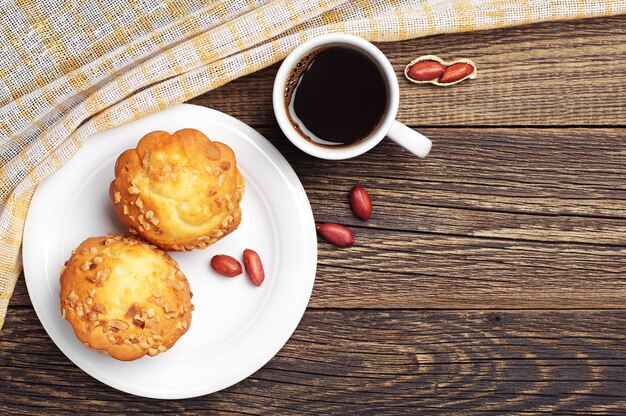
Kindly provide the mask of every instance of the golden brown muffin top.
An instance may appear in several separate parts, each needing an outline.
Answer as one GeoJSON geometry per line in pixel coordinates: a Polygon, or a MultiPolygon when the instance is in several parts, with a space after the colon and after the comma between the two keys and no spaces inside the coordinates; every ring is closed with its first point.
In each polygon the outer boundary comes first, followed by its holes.
{"type": "Polygon", "coordinates": [[[105,237],[93,237],[86,240],[73,252],[62,273],[60,295],[62,315],[72,326],[78,338],[89,347],[107,352],[115,358],[122,360],[134,360],[146,354],[153,356],[170,348],[187,330],[191,321],[191,312],[193,308],[188,281],[175,262],[170,256],[153,246],[131,237],[119,235],[109,235],[105,237]]]}
{"type": "Polygon", "coordinates": [[[166,250],[181,250],[206,247],[235,228],[241,215],[239,205],[243,194],[244,184],[243,179],[237,168],[233,151],[225,144],[211,141],[200,131],[193,129],[183,129],[172,134],[162,131],[151,132],[142,138],[135,149],[128,149],[119,156],[115,168],[115,179],[110,186],[110,195],[119,218],[134,233],[166,250]]]}

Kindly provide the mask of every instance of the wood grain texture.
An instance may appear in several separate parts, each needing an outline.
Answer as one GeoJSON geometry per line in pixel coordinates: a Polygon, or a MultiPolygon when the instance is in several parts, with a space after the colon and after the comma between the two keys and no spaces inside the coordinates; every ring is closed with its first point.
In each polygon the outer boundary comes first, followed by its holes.
{"type": "Polygon", "coordinates": [[[440,36],[378,45],[390,58],[399,76],[408,60],[432,52],[446,59],[466,56],[478,62],[479,78],[452,88],[416,86],[400,79],[401,103],[399,118],[433,139],[434,149],[427,160],[419,160],[388,141],[363,156],[350,161],[332,162],[310,158],[291,145],[277,129],[271,106],[271,90],[277,64],[190,101],[229,113],[258,129],[285,155],[303,182],[318,222],[340,222],[353,229],[358,244],[342,251],[321,241],[317,278],[309,309],[292,338],[275,358],[250,378],[222,392],[190,400],[168,401],[144,399],[120,393],[92,379],[68,361],[44,332],[33,311],[21,276],[11,302],[8,318],[0,335],[0,414],[310,414],[626,414],[626,140],[626,16],[535,25],[496,31],[440,36]],[[376,209],[367,224],[354,217],[348,205],[348,190],[358,181],[369,190],[376,209]]]}
{"type": "Polygon", "coordinates": [[[624,329],[626,315],[623,311],[531,312],[450,312],[309,310],[291,339],[278,355],[250,378],[230,388],[207,397],[174,401],[147,400],[120,393],[96,381],[71,364],[50,342],[31,309],[14,309],[10,311],[6,328],[0,335],[0,398],[0,413],[27,414],[44,409],[56,413],[195,413],[300,414],[431,414],[435,411],[462,414],[552,413],[557,414],[621,414],[624,409],[626,343],[624,329]]]}
{"type": "MultiPolygon", "coordinates": [[[[443,125],[521,125],[626,125],[626,85],[623,81],[626,77],[626,15],[611,18],[578,20],[566,22],[538,24],[500,30],[435,36],[400,42],[377,44],[396,68],[401,87],[401,103],[398,118],[405,123],[416,126],[443,125]],[[420,55],[436,54],[444,59],[471,58],[478,66],[478,78],[449,88],[412,84],[404,79],[403,70],[407,63],[420,55]]],[[[278,64],[195,98],[189,102],[214,108],[232,115],[254,126],[275,124],[271,103],[271,91],[278,64]]]]}
{"type": "MultiPolygon", "coordinates": [[[[260,132],[270,139],[294,166],[305,187],[318,222],[340,222],[353,228],[358,243],[353,248],[338,250],[326,243],[319,244],[319,270],[310,306],[317,307],[481,309],[485,308],[623,308],[626,291],[626,143],[621,129],[427,129],[435,144],[432,156],[420,161],[392,143],[385,143],[360,158],[340,162],[319,160],[303,156],[276,128],[260,128],[260,132]],[[350,210],[347,194],[356,181],[369,189],[375,208],[372,219],[365,223],[356,218],[350,210]]],[[[24,285],[19,284],[12,302],[16,305],[29,305],[24,285]]],[[[214,253],[207,249],[207,259],[214,253]]]]}

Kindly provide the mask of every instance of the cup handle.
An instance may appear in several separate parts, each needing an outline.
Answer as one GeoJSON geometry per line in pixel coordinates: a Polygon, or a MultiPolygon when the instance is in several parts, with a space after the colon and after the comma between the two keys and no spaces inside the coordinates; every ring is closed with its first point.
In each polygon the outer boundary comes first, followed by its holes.
{"type": "Polygon", "coordinates": [[[396,120],[395,119],[387,136],[391,139],[404,148],[417,156],[421,158],[427,157],[432,147],[432,143],[431,140],[414,130],[396,120]]]}

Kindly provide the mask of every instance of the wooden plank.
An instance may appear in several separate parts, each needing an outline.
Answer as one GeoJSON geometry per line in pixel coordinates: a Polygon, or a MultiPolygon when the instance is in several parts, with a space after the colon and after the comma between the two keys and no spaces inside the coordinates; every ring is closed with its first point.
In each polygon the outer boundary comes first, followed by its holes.
{"type": "MultiPolygon", "coordinates": [[[[447,309],[542,308],[562,309],[579,308],[623,308],[626,291],[626,248],[607,246],[585,246],[566,244],[550,244],[493,239],[421,234],[379,229],[362,228],[353,230],[357,242],[352,248],[338,249],[325,242],[319,244],[317,279],[310,303],[310,307],[345,308],[376,308],[447,309]]],[[[30,304],[21,282],[11,305],[30,304]]],[[[208,260],[215,252],[208,250],[200,254],[208,260]]]]}
{"type": "MultiPolygon", "coordinates": [[[[303,156],[274,127],[261,130],[290,160],[307,190],[317,221],[345,223],[354,229],[358,245],[347,250],[337,250],[325,243],[320,244],[318,277],[311,303],[313,307],[407,308],[623,308],[626,273],[626,146],[618,129],[427,129],[435,141],[435,151],[427,160],[418,160],[393,144],[383,144],[366,155],[350,161],[324,161],[303,156]],[[365,224],[354,217],[349,207],[347,193],[355,182],[361,182],[371,192],[375,207],[373,218],[365,224]]],[[[24,285],[20,282],[11,301],[13,305],[29,305],[24,285]]]]}
{"type": "Polygon", "coordinates": [[[194,399],[174,401],[143,399],[118,392],[96,381],[74,366],[51,342],[30,309],[12,309],[0,338],[0,387],[5,393],[0,401],[0,414],[31,414],[35,412],[61,412],[71,409],[75,414],[99,412],[105,413],[206,412],[240,412],[248,414],[309,414],[313,413],[364,414],[413,414],[417,412],[486,413],[623,414],[624,408],[626,343],[623,329],[626,319],[625,311],[604,312],[598,311],[554,312],[536,311],[514,312],[472,312],[364,311],[309,310],[291,339],[278,355],[250,378],[222,392],[194,399]]]}
{"type": "Polygon", "coordinates": [[[448,309],[537,308],[563,309],[576,308],[624,308],[626,282],[626,249],[611,247],[582,248],[574,245],[533,243],[430,235],[414,235],[407,233],[358,228],[355,232],[356,245],[346,250],[339,250],[326,243],[320,245],[318,276],[310,305],[318,307],[361,308],[434,308],[448,309]]]}
{"type": "MultiPolygon", "coordinates": [[[[400,83],[401,103],[398,118],[405,123],[417,126],[440,125],[577,125],[626,125],[626,85],[623,81],[626,77],[626,15],[611,18],[592,19],[540,24],[491,31],[435,36],[402,42],[382,43],[377,45],[389,58],[397,72],[400,83]],[[412,84],[405,80],[402,72],[406,64],[419,55],[436,54],[447,60],[464,57],[473,59],[477,63],[479,74],[477,79],[448,88],[412,84]]],[[[189,102],[214,108],[232,115],[254,126],[275,124],[271,103],[271,91],[278,64],[248,76],[193,99],[189,102]]]]}
{"type": "Polygon", "coordinates": [[[258,129],[279,148],[291,163],[308,191],[315,213],[326,216],[341,215],[346,218],[339,206],[345,206],[346,194],[355,182],[360,182],[371,191],[382,212],[374,221],[388,227],[411,230],[432,228],[433,232],[516,237],[516,228],[520,233],[519,238],[555,241],[592,241],[582,235],[590,231],[594,241],[610,244],[623,244],[626,213],[626,142],[621,129],[506,129],[448,128],[420,129],[434,141],[433,151],[427,159],[420,160],[387,140],[363,156],[345,161],[327,161],[305,156],[290,143],[277,129],[258,129]],[[526,232],[520,227],[524,222],[536,226],[537,236],[532,236],[532,227],[526,232]],[[452,219],[463,221],[466,225],[458,227],[452,223],[452,219]],[[589,224],[598,219],[596,232],[589,224]],[[561,220],[565,226],[556,231],[561,220]]]}

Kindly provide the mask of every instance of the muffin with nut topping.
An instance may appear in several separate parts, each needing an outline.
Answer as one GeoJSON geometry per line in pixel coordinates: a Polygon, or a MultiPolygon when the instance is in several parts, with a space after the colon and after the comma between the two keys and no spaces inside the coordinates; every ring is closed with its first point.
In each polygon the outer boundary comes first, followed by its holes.
{"type": "Polygon", "coordinates": [[[244,180],[237,167],[234,153],[230,147],[222,143],[212,141],[200,131],[193,129],[183,129],[171,134],[164,131],[154,131],[144,136],[135,148],[126,150],[118,158],[115,167],[115,178],[110,186],[109,193],[116,213],[132,234],[137,235],[165,250],[181,251],[205,248],[235,230],[241,221],[240,203],[244,192],[244,180]]]}
{"type": "Polygon", "coordinates": [[[154,356],[171,348],[190,326],[193,307],[189,283],[175,261],[166,253],[154,246],[130,236],[108,234],[104,237],[91,237],[79,245],[66,263],[60,277],[61,314],[72,326],[76,335],[87,347],[106,352],[114,358],[126,361],[137,359],[145,355],[154,356]]]}

